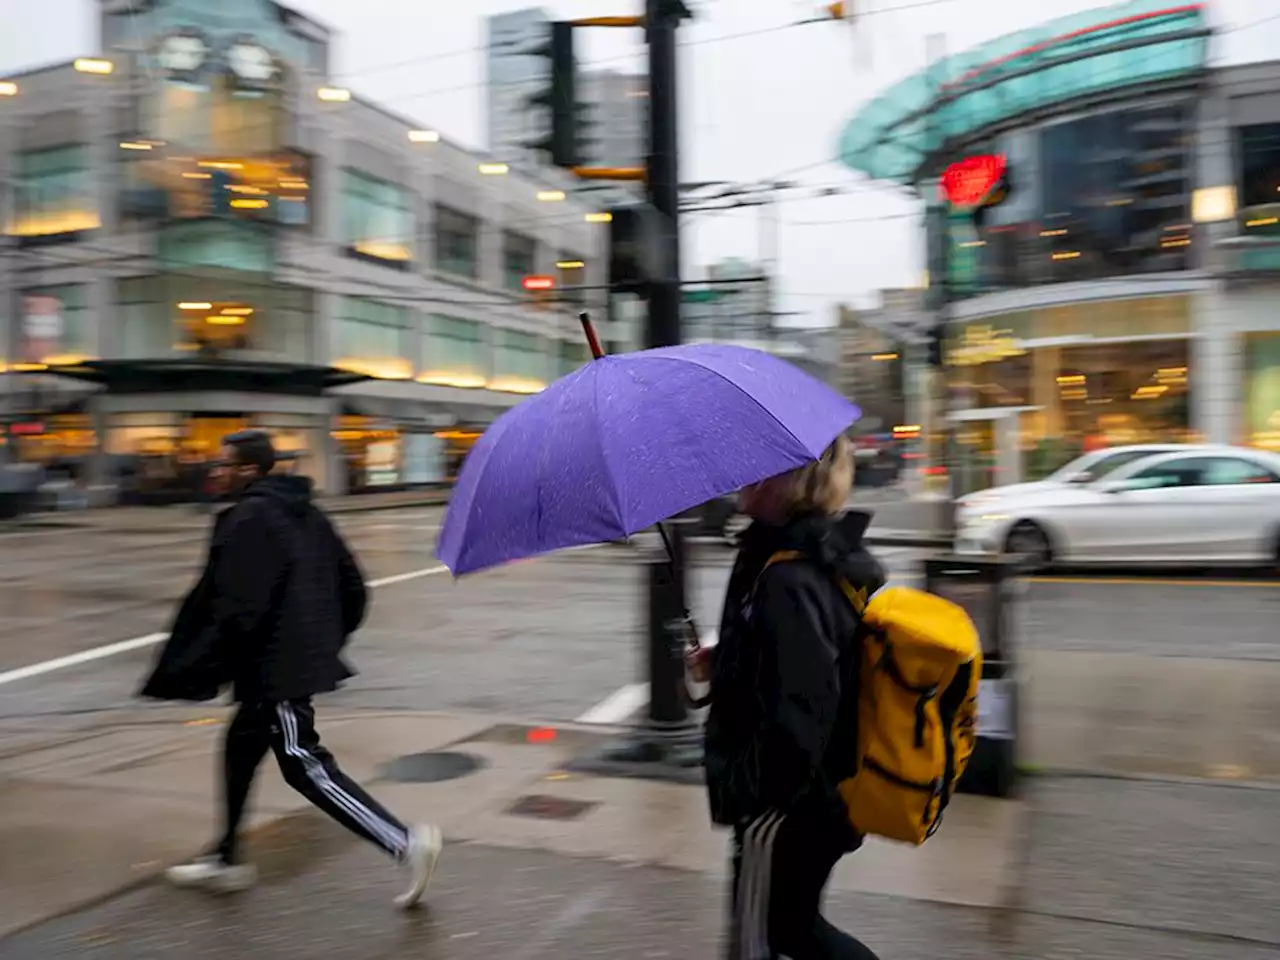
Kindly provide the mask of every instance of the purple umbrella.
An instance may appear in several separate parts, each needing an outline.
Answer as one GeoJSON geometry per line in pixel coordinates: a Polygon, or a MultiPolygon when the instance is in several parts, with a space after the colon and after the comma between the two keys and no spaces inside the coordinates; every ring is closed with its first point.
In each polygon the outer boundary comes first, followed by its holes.
{"type": "Polygon", "coordinates": [[[725,345],[693,345],[658,349],[598,358],[502,415],[476,443],[459,473],[436,552],[455,576],[557,549],[624,538],[709,500],[817,459],[831,442],[861,415],[858,408],[795,366],[760,351],[725,345]]]}

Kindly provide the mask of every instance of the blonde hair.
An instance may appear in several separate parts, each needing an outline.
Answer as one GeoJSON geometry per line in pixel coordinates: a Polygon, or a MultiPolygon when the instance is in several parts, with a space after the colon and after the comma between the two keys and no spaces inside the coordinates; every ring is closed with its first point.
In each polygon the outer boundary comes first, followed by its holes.
{"type": "Polygon", "coordinates": [[[779,490],[783,511],[788,518],[806,514],[835,515],[843,508],[852,490],[854,475],[854,460],[852,454],[852,444],[841,434],[823,453],[821,457],[775,479],[782,486],[779,490]]]}

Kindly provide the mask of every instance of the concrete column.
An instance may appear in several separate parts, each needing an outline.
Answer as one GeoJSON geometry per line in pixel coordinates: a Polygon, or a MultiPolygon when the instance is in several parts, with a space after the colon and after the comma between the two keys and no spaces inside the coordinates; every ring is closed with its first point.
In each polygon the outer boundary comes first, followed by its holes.
{"type": "Polygon", "coordinates": [[[348,494],[346,466],[339,443],[331,434],[338,428],[342,405],[340,397],[332,397],[330,401],[330,405],[321,446],[322,455],[326,465],[326,474],[323,490],[327,495],[340,496],[348,494]]]}
{"type": "Polygon", "coordinates": [[[338,338],[338,325],[336,317],[338,295],[318,290],[313,296],[314,312],[314,322],[311,326],[312,342],[310,346],[315,363],[319,365],[330,365],[337,358],[338,338]]]}
{"type": "Polygon", "coordinates": [[[97,276],[87,284],[88,317],[91,329],[88,347],[91,354],[96,357],[103,358],[118,356],[121,336],[120,326],[114,288],[114,281],[109,277],[97,276]]]}
{"type": "Polygon", "coordinates": [[[1234,312],[1238,307],[1221,283],[1216,283],[1210,290],[1193,295],[1193,339],[1190,345],[1189,379],[1191,428],[1201,434],[1205,441],[1215,443],[1234,443],[1244,439],[1244,373],[1243,340],[1234,312]]]}

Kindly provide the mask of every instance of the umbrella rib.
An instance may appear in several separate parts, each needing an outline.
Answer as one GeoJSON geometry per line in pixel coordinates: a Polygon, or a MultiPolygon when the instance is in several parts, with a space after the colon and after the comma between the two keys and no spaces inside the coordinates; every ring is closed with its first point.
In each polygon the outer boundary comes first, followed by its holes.
{"type": "Polygon", "coordinates": [[[627,531],[626,518],[623,514],[622,504],[625,500],[620,483],[609,459],[600,412],[600,379],[594,366],[589,368],[592,372],[593,380],[592,401],[593,405],[592,418],[597,436],[599,450],[606,478],[609,482],[610,499],[612,500],[616,519],[620,529],[627,531]]]}
{"type": "MultiPolygon", "coordinates": [[[[737,391],[746,397],[776,423],[779,427],[808,453],[809,451],[791,429],[784,423],[767,407],[754,396],[729,377],[712,367],[695,359],[681,358],[685,361],[701,367],[730,385],[737,391]]],[[[810,454],[812,460],[819,458],[810,454]]]]}

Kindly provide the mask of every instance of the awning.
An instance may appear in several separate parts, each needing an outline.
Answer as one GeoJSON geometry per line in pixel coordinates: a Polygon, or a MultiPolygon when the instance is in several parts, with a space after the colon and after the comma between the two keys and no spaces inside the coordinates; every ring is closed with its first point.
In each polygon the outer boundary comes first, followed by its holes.
{"type": "Polygon", "coordinates": [[[254,361],[196,358],[174,358],[150,360],[98,360],[47,367],[47,373],[101,385],[107,394],[130,394],[187,391],[226,391],[268,393],[298,396],[318,396],[330,389],[370,379],[365,375],[330,367],[254,361]]]}

